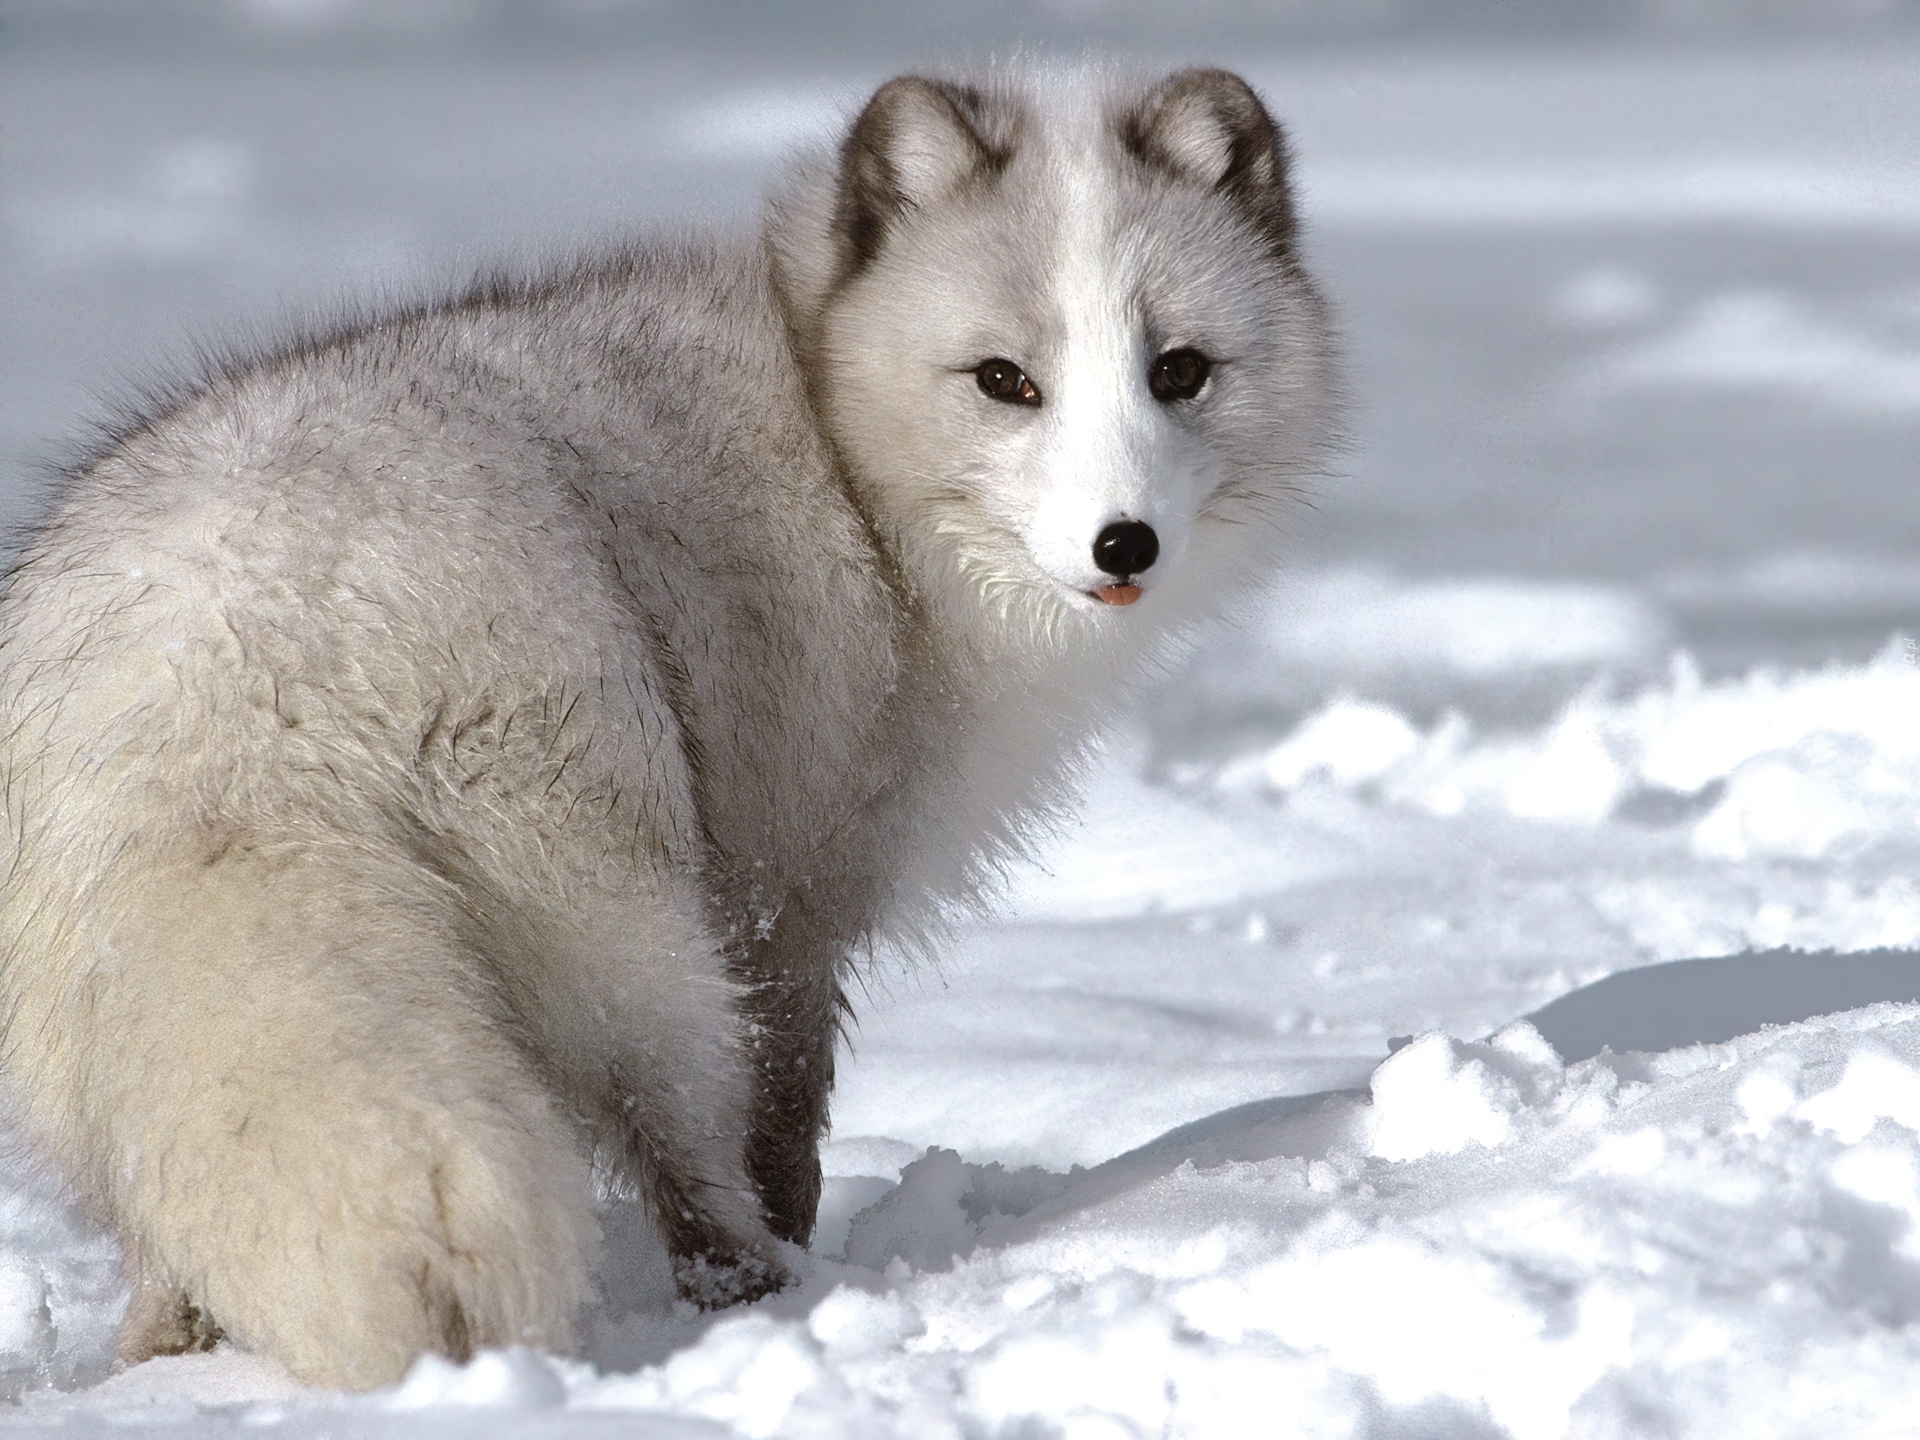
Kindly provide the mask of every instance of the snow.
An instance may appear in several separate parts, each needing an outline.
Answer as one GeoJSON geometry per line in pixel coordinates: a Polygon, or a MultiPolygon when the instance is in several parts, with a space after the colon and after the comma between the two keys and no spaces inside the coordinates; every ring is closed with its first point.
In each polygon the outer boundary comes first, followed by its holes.
{"type": "Polygon", "coordinates": [[[1697,804],[1703,813],[1689,834],[1695,855],[1816,859],[1841,845],[1863,845],[1912,830],[1917,820],[1911,798],[1920,791],[1920,674],[1902,637],[1866,667],[1784,675],[1765,669],[1719,684],[1705,685],[1689,656],[1675,655],[1668,683],[1620,703],[1583,693],[1541,732],[1483,737],[1459,714],[1448,714],[1424,734],[1390,707],[1339,696],[1272,748],[1229,762],[1210,778],[1213,790],[1285,792],[1313,779],[1344,787],[1368,785],[1393,803],[1448,817],[1479,806],[1526,818],[1596,823],[1626,804],[1697,804]]]}
{"type": "MultiPolygon", "coordinates": [[[[1201,1165],[1168,1151],[1136,1154],[1014,1194],[1008,1177],[937,1151],[910,1166],[900,1190],[858,1223],[919,1262],[847,1278],[827,1272],[807,1313],[730,1318],[642,1386],[647,1401],[731,1421],[740,1433],[964,1434],[1024,1423],[1036,1434],[1238,1433],[1252,1423],[1306,1436],[1372,1433],[1396,1420],[1408,1433],[1558,1435],[1899,1433],[1889,1419],[1914,1410],[1915,1217],[1920,1215],[1919,1008],[1885,1006],[1663,1057],[1603,1057],[1565,1068],[1530,1027],[1518,1023],[1484,1044],[1427,1036],[1404,1047],[1373,1075],[1370,1098],[1331,1097],[1299,1132],[1216,1129],[1201,1165]],[[774,1396],[778,1419],[745,1419],[745,1404],[774,1396]]],[[[631,1395],[631,1381],[580,1380],[579,1400],[631,1395]]]]}
{"type": "MultiPolygon", "coordinates": [[[[788,1293],[713,1316],[682,1307],[642,1214],[611,1205],[601,1286],[578,1357],[490,1351],[464,1366],[424,1357],[400,1385],[367,1397],[307,1393],[274,1363],[230,1348],[115,1370],[110,1339],[125,1297],[117,1253],[15,1146],[0,1172],[0,1434],[932,1436],[1870,1436],[1920,1433],[1920,649],[1920,496],[1910,468],[1920,389],[1920,200],[1909,159],[1919,97],[1910,43],[1874,49],[1347,51],[1243,61],[1294,123],[1316,250],[1357,354],[1354,461],[1294,523],[1281,585],[1181,660],[1114,730],[1079,816],[1009,880],[999,915],[960,922],[936,966],[876,958],[841,1072],[811,1275],[788,1293]]],[[[3,88],[1,485],[17,497],[27,460],[73,430],[95,389],[209,332],[672,213],[740,206],[787,148],[878,79],[821,50],[775,70],[665,54],[497,55],[482,48],[449,57],[146,61],[49,49],[3,88]]]]}

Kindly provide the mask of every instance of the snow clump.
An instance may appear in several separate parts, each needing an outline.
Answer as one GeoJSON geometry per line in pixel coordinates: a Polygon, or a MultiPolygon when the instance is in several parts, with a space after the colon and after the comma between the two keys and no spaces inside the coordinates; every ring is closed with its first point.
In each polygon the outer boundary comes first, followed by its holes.
{"type": "Polygon", "coordinates": [[[1869,665],[1787,673],[1766,670],[1708,685],[1685,655],[1674,658],[1666,684],[1621,701],[1586,692],[1569,704],[1555,722],[1533,733],[1480,735],[1455,713],[1423,733],[1390,707],[1342,697],[1313,714],[1277,745],[1227,762],[1209,777],[1210,789],[1222,794],[1283,793],[1311,783],[1365,789],[1392,805],[1443,817],[1487,809],[1522,818],[1589,825],[1651,809],[1694,817],[1690,843],[1700,858],[1814,860],[1886,837],[1920,835],[1920,725],[1920,668],[1910,663],[1904,643],[1895,641],[1869,665]]]}

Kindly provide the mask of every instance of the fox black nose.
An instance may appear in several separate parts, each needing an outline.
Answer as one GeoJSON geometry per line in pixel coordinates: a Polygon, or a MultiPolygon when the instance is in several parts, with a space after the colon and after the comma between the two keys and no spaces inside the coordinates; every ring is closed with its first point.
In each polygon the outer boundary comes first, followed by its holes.
{"type": "Polygon", "coordinates": [[[1159,550],[1158,536],[1150,525],[1140,521],[1124,520],[1108,524],[1098,534],[1093,544],[1093,560],[1100,570],[1117,577],[1133,576],[1145,571],[1155,563],[1159,550]]]}

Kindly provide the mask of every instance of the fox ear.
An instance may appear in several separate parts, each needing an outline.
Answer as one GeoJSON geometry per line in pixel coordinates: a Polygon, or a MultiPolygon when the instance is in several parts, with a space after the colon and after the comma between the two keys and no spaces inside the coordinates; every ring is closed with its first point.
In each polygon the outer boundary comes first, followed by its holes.
{"type": "Polygon", "coordinates": [[[1280,250],[1290,249],[1295,238],[1296,219],[1288,180],[1288,156],[1286,138],[1249,85],[1237,76],[1223,70],[1195,68],[1176,73],[1154,89],[1120,124],[1121,143],[1143,164],[1179,179],[1221,192],[1233,199],[1280,250]]]}
{"type": "Polygon", "coordinates": [[[852,127],[842,148],[835,224],[843,249],[843,278],[856,274],[877,256],[892,226],[907,212],[938,202],[976,175],[1000,171],[1010,155],[1010,127],[1004,117],[993,114],[983,94],[973,87],[908,76],[888,81],[873,96],[852,127]]]}

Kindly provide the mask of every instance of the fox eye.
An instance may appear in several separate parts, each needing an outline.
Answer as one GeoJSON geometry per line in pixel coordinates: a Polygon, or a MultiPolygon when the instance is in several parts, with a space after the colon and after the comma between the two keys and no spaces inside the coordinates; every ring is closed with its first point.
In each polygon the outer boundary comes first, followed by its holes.
{"type": "Polygon", "coordinates": [[[974,371],[980,390],[989,397],[1011,403],[1034,406],[1041,404],[1041,395],[1019,366],[1009,360],[997,358],[984,361],[974,371]]]}
{"type": "Polygon", "coordinates": [[[1155,398],[1164,402],[1191,399],[1204,386],[1211,372],[1212,362],[1201,352],[1187,347],[1164,352],[1151,363],[1148,375],[1149,389],[1155,398]]]}

